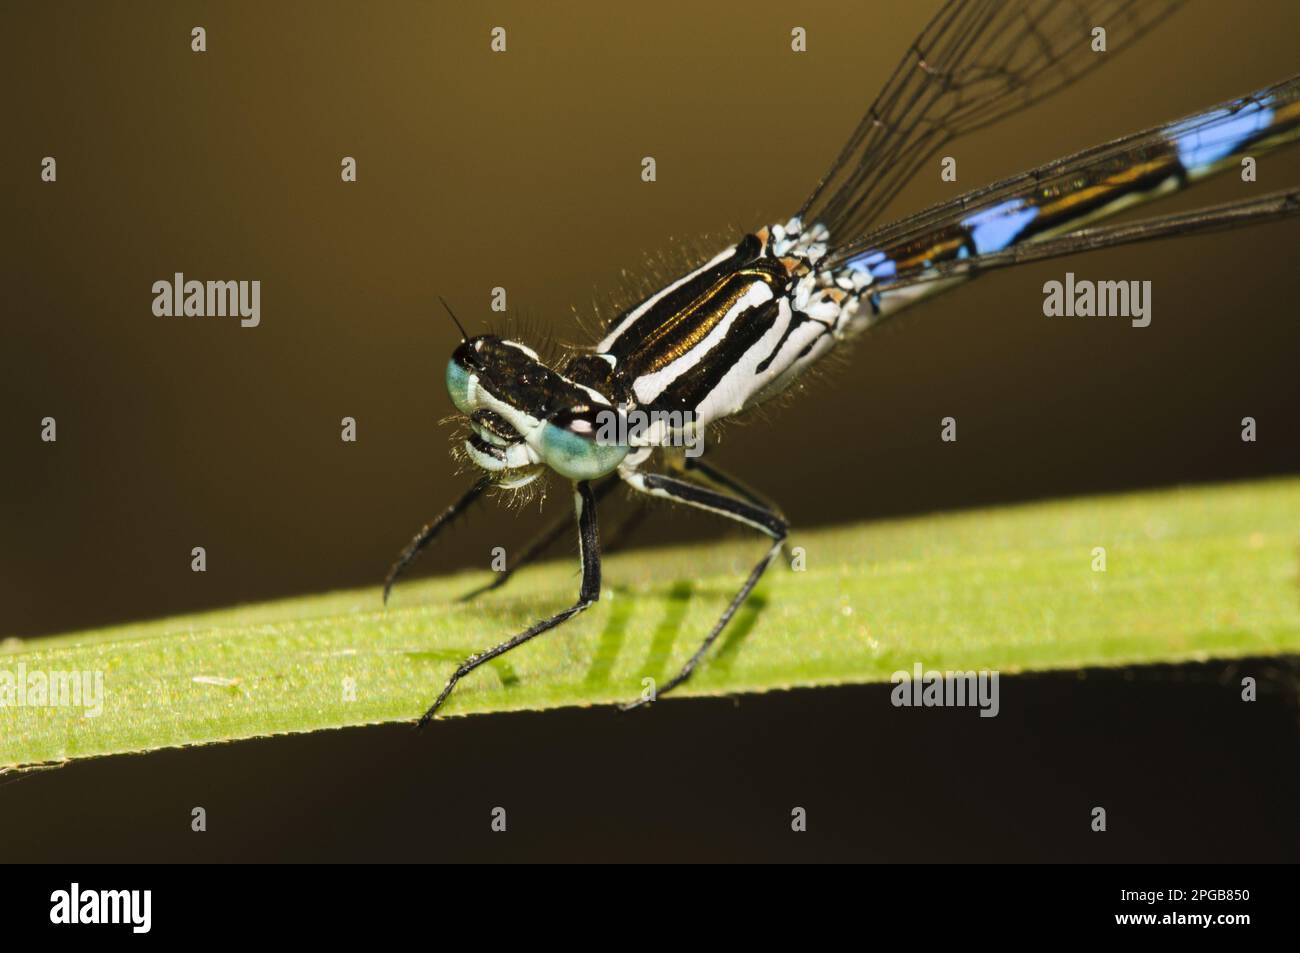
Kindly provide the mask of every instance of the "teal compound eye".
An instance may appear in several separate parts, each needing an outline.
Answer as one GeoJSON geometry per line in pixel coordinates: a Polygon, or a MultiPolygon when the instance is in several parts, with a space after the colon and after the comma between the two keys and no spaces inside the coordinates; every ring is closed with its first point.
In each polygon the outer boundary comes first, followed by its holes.
{"type": "Polygon", "coordinates": [[[594,479],[614,471],[628,454],[631,447],[616,441],[625,430],[618,427],[618,414],[612,408],[604,407],[576,412],[562,411],[545,422],[532,443],[545,464],[568,479],[584,481],[594,479]]]}
{"type": "Polygon", "coordinates": [[[462,364],[454,357],[449,361],[446,371],[446,384],[448,392],[454,405],[463,413],[467,415],[472,414],[476,407],[470,398],[472,372],[462,364]]]}

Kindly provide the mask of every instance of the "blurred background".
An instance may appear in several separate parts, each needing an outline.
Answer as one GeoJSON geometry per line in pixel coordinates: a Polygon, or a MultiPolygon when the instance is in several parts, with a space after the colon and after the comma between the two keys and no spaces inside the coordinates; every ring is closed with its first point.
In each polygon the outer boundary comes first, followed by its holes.
{"type": "MultiPolygon", "coordinates": [[[[10,3],[3,13],[6,310],[0,354],[0,519],[0,635],[26,638],[249,601],[374,584],[413,532],[466,485],[449,458],[443,366],[458,336],[435,300],[446,295],[472,332],[488,327],[491,289],[507,289],[510,318],[578,345],[619,304],[799,206],[938,2],[673,3],[648,4],[10,3]],[[178,271],[198,280],[261,280],[261,324],[153,316],[151,284],[178,271]],[[40,182],[40,159],[57,158],[58,183],[40,182]],[[341,157],[357,158],[358,182],[340,182],[341,157]],[[190,572],[190,549],[207,548],[207,573],[190,572]],[[191,27],[207,29],[207,53],[190,52],[191,27]],[[792,27],[807,29],[808,53],[790,52],[792,27]],[[492,27],[506,27],[508,52],[489,51],[492,27]],[[58,443],[38,439],[44,416],[57,418],[58,443]],[[339,440],[342,417],[357,419],[357,443],[339,440]],[[657,182],[641,182],[641,157],[656,157],[657,182]]],[[[1300,224],[1293,222],[1013,269],[936,299],[865,339],[794,401],[724,431],[715,459],[781,504],[798,527],[1004,502],[1295,472],[1300,467],[1296,245],[1300,224]],[[1117,319],[1044,320],[1041,285],[1069,270],[1084,278],[1152,281],[1154,321],[1140,331],[1117,319]],[[959,417],[959,443],[939,443],[939,418],[959,417]],[[1244,415],[1259,420],[1258,443],[1239,440],[1244,415]]],[[[837,797],[871,797],[907,777],[872,821],[940,840],[959,828],[907,767],[972,746],[960,728],[897,718],[858,754],[843,748],[843,726],[874,687],[666,707],[635,729],[601,711],[470,719],[417,744],[404,729],[369,729],[76,766],[0,787],[0,811],[90,810],[60,850],[172,857],[170,842],[149,823],[177,806],[139,795],[200,783],[229,792],[232,823],[221,857],[358,856],[358,830],[321,835],[344,814],[366,817],[364,844],[419,845],[397,835],[466,775],[548,805],[560,795],[527,782],[564,767],[562,790],[610,793],[609,776],[637,803],[685,786],[707,815],[797,769],[837,797]],[[685,745],[700,745],[698,787],[679,764],[668,779],[635,778],[685,745]],[[271,782],[306,820],[291,834],[265,791],[271,782]],[[601,776],[611,749],[626,750],[625,774],[601,776]],[[83,785],[93,780],[103,797],[86,808],[83,785]],[[543,755],[523,739],[552,738],[543,755]]],[[[1061,94],[945,150],[959,160],[955,186],[927,173],[898,199],[897,215],[1103,140],[1205,108],[1296,73],[1300,6],[1287,0],[1193,2],[1169,22],[1061,94]]],[[[1120,674],[1037,678],[1037,708],[1000,717],[998,733],[960,757],[990,777],[986,807],[1006,830],[1071,763],[1094,779],[1149,760],[1107,758],[1106,732],[1158,731],[1145,706],[1205,706],[1180,674],[1129,682],[1120,674]]],[[[1283,806],[1297,794],[1295,715],[1281,690],[1264,731],[1210,718],[1155,784],[1157,792],[1211,791],[1228,814],[1274,834],[1239,841],[1294,854],[1298,828],[1270,829],[1265,778],[1283,806]],[[1244,760],[1236,779],[1193,760],[1207,731],[1244,760]]],[[[539,517],[491,506],[423,559],[421,573],[487,565],[490,549],[530,538],[539,517]]],[[[1224,176],[1156,209],[1208,204],[1300,183],[1300,149],[1262,159],[1255,186],[1224,176]]],[[[719,536],[727,529],[665,508],[642,531],[646,544],[719,536]]],[[[660,838],[612,808],[601,836],[689,852],[699,838],[660,838]]],[[[1177,853],[1153,812],[1129,857],[1177,853]]],[[[684,805],[673,830],[705,821],[684,805]]],[[[1215,684],[1225,673],[1212,666],[1191,680],[1215,684]]],[[[1178,729],[1150,739],[1184,744],[1178,729]]],[[[27,841],[27,857],[55,848],[27,841]]]]}

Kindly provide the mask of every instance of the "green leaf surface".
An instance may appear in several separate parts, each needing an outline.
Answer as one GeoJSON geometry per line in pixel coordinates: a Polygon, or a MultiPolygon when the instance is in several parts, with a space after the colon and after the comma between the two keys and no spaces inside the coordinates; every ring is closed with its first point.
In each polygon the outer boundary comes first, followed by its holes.
{"type": "MultiPolygon", "coordinates": [[[[677,697],[881,681],[920,662],[928,669],[1016,672],[1296,653],[1300,648],[1300,598],[1296,558],[1300,536],[1300,480],[1287,479],[1025,505],[793,533],[790,544],[804,551],[804,572],[777,562],[691,682],[657,704],[678,704],[677,697]],[[1106,571],[1094,571],[1094,548],[1105,547],[1106,571]]],[[[464,605],[455,598],[492,577],[475,572],[400,585],[385,610],[378,586],[29,641],[5,640],[0,654],[0,768],[293,732],[416,719],[459,661],[571,603],[579,583],[574,560],[525,569],[503,589],[464,605]],[[64,672],[102,674],[101,709],[36,704],[32,676],[64,672]],[[19,675],[25,676],[27,698],[19,698],[19,675]]],[[[605,562],[603,599],[590,611],[464,679],[442,711],[447,715],[625,702],[640,694],[643,677],[665,682],[693,652],[765,547],[761,538],[737,537],[726,542],[612,555],[605,562]]]]}

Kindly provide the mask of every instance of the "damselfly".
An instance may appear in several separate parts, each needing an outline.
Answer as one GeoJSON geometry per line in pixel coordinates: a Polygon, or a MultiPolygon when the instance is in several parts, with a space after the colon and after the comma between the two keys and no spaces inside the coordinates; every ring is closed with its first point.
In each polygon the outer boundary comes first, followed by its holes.
{"type": "MultiPolygon", "coordinates": [[[[1134,242],[1255,223],[1300,213],[1300,189],[1129,224],[1098,227],[1092,222],[1146,200],[1161,197],[1300,136],[1300,77],[1011,177],[886,225],[874,224],[884,207],[941,146],[1058,90],[1105,59],[1091,45],[1097,28],[1105,29],[1110,56],[1171,14],[1182,0],[949,0],[916,40],[823,179],[793,218],[760,229],[611,320],[600,343],[546,365],[528,345],[492,335],[465,336],[446,369],[446,386],[470,429],[462,453],[484,473],[463,496],[420,531],[389,572],[384,592],[437,533],[492,487],[520,488],[552,470],[573,483],[582,571],[575,604],[461,663],[421,720],[424,724],[438,711],[460,678],[580,613],[600,598],[601,564],[596,505],[618,484],[734,520],[768,537],[769,545],[722,615],[678,674],[656,690],[660,696],[687,680],[782,548],[788,524],[778,511],[719,469],[674,449],[701,437],[709,426],[779,394],[828,352],[919,300],[993,268],[1134,242]],[[647,427],[625,426],[636,416],[649,419],[647,427]]],[[[572,523],[551,526],[509,570],[531,560],[572,523]]]]}

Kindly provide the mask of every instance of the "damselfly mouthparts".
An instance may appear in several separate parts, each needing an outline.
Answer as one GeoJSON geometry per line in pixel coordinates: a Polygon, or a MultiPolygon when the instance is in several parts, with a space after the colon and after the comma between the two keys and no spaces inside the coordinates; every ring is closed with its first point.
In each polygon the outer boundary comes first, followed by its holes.
{"type": "MultiPolygon", "coordinates": [[[[465,336],[446,369],[447,390],[471,429],[462,451],[484,473],[465,494],[419,532],[389,572],[383,597],[417,553],[490,487],[521,488],[551,470],[573,482],[582,572],[575,604],[461,663],[420,722],[428,722],[464,675],[582,612],[600,597],[601,565],[596,506],[619,482],[646,497],[661,497],[742,523],[769,538],[767,550],[682,670],[656,691],[660,696],[687,680],[783,546],[788,524],[776,509],[699,457],[669,451],[703,435],[711,424],[749,409],[784,390],[827,352],[921,299],[990,269],[1116,245],[1256,223],[1300,213],[1300,189],[1127,224],[1097,227],[1096,220],[1174,191],[1300,136],[1300,77],[1008,178],[889,224],[874,224],[887,203],[942,145],[1053,93],[1104,60],[1091,46],[1094,28],[1105,29],[1110,56],[1171,14],[1182,0],[949,0],[917,39],[820,183],[794,217],[755,232],[611,320],[603,340],[548,367],[528,345],[491,335],[465,336]],[[620,439],[599,439],[605,423],[635,414],[669,423],[614,429],[620,439]]],[[[532,559],[572,524],[551,526],[509,570],[532,559]]]]}

